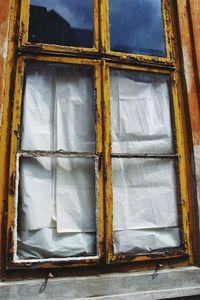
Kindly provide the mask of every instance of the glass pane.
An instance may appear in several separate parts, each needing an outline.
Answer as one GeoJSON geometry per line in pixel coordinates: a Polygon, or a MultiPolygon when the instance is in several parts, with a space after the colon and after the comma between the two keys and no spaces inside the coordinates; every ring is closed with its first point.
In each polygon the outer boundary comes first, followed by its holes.
{"type": "Polygon", "coordinates": [[[165,39],[164,34],[162,14],[161,7],[161,0],[109,0],[109,9],[110,31],[110,47],[112,51],[139,54],[158,56],[166,56],[165,45],[165,39]]]}
{"type": "Polygon", "coordinates": [[[126,253],[130,252],[135,253],[148,251],[152,251],[158,249],[176,247],[180,246],[180,239],[177,202],[177,189],[176,182],[175,165],[172,160],[150,159],[128,158],[112,158],[112,165],[113,197],[113,219],[114,241],[114,253],[126,253]]]}
{"type": "Polygon", "coordinates": [[[40,150],[53,151],[62,149],[66,151],[95,152],[95,110],[94,87],[93,79],[94,75],[94,70],[90,67],[49,63],[39,62],[30,62],[26,64],[24,95],[23,100],[23,111],[21,135],[22,136],[21,145],[21,149],[32,150],[40,150]]]}
{"type": "Polygon", "coordinates": [[[168,84],[169,77],[165,75],[133,71],[115,70],[111,70],[110,74],[111,78],[110,92],[111,110],[112,145],[112,153],[153,153],[157,154],[164,153],[170,153],[174,152],[170,110],[170,100],[168,84]]]}
{"type": "Polygon", "coordinates": [[[81,47],[93,47],[93,0],[83,0],[85,1],[75,0],[30,0],[30,9],[29,32],[29,36],[28,38],[29,42],[37,43],[54,44],[59,45],[81,47]]]}
{"type": "Polygon", "coordinates": [[[18,240],[17,255],[18,259],[27,259],[61,257],[81,256],[96,255],[96,231],[95,212],[96,208],[95,191],[95,166],[94,159],[82,158],[58,158],[38,157],[36,158],[20,158],[19,202],[18,209],[18,240]]]}

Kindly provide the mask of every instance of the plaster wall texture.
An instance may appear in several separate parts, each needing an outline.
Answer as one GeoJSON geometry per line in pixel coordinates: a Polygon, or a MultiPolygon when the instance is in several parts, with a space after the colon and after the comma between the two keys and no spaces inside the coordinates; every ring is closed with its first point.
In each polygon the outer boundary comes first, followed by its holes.
{"type": "MultiPolygon", "coordinates": [[[[195,165],[196,172],[196,176],[197,190],[197,197],[199,205],[199,217],[200,215],[200,145],[195,145],[194,148],[195,165]]],[[[200,226],[200,218],[199,220],[199,228],[200,226]]]]}
{"type": "MultiPolygon", "coordinates": [[[[127,274],[104,275],[89,277],[79,277],[75,278],[55,279],[50,280],[42,293],[38,293],[43,282],[42,280],[10,282],[4,282],[0,283],[0,299],[21,299],[82,299],[80,298],[89,299],[123,299],[140,299],[144,300],[149,299],[168,299],[172,297],[195,295],[200,295],[200,269],[196,268],[187,268],[187,269],[164,271],[160,271],[155,280],[152,280],[152,272],[127,274]]],[[[193,141],[194,145],[194,151],[199,207],[200,209],[200,105],[198,93],[199,89],[200,65],[200,22],[199,18],[200,10],[200,2],[197,0],[190,0],[190,12],[192,17],[189,21],[187,6],[188,0],[177,1],[179,16],[179,23],[181,31],[181,40],[183,48],[184,69],[186,80],[193,141]]],[[[0,0],[0,126],[3,106],[3,99],[8,39],[9,23],[9,13],[11,0],[0,0]]]]}
{"type": "Polygon", "coordinates": [[[192,22],[192,27],[193,33],[194,43],[196,54],[196,60],[197,64],[198,80],[200,77],[200,42],[199,44],[200,38],[200,21],[199,17],[200,9],[200,1],[198,0],[190,0],[190,10],[192,22]]]}
{"type": "MultiPolygon", "coordinates": [[[[196,145],[200,145],[200,107],[198,91],[199,85],[197,74],[197,67],[198,69],[197,60],[198,56],[200,64],[200,51],[196,53],[196,48],[194,47],[193,40],[193,36],[197,33],[193,31],[193,28],[197,28],[199,23],[199,18],[194,19],[194,21],[190,18],[189,13],[188,7],[187,0],[180,0],[182,1],[177,1],[178,9],[179,20],[180,34],[181,41],[183,54],[183,65],[182,65],[185,75],[187,92],[189,108],[190,119],[192,132],[193,144],[196,145]]],[[[198,10],[198,15],[200,12],[198,10]]]]}
{"type": "MultiPolygon", "coordinates": [[[[196,73],[196,80],[198,89],[198,93],[199,99],[198,97],[199,111],[197,112],[193,112],[194,114],[197,113],[200,115],[200,41],[200,20],[199,16],[200,12],[200,1],[196,0],[190,0],[190,9],[192,22],[192,26],[194,43],[195,56],[196,68],[195,67],[196,73]]],[[[194,150],[195,162],[196,170],[197,190],[198,200],[200,204],[200,129],[199,131],[199,140],[195,146],[194,144],[194,150]]],[[[199,118],[199,127],[200,125],[200,116],[199,118]]]]}
{"type": "Polygon", "coordinates": [[[196,0],[182,0],[177,2],[178,11],[179,19],[180,33],[183,55],[183,67],[185,76],[188,99],[190,119],[191,125],[193,144],[194,153],[195,167],[197,190],[197,198],[199,206],[199,217],[200,215],[200,84],[199,80],[200,76],[200,42],[199,44],[200,36],[200,21],[199,17],[200,11],[200,2],[196,0]]]}
{"type": "Polygon", "coordinates": [[[8,42],[9,22],[9,16],[10,0],[0,0],[0,126],[1,128],[1,123],[3,107],[3,96],[4,92],[5,76],[5,71],[7,54],[8,42]]]}

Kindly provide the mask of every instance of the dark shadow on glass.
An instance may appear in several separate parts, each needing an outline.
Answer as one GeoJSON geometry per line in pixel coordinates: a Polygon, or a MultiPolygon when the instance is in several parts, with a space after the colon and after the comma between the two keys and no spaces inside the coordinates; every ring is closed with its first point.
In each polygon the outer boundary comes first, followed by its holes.
{"type": "Polygon", "coordinates": [[[52,0],[47,1],[36,0],[32,0],[31,2],[30,9],[29,34],[28,38],[29,42],[36,43],[53,44],[66,46],[83,47],[89,48],[93,47],[93,0],[80,1],[77,0],[73,1],[64,1],[60,0],[56,2],[52,0]]]}
{"type": "Polygon", "coordinates": [[[164,31],[163,24],[161,5],[161,0],[109,0],[109,10],[110,32],[110,47],[112,51],[139,54],[158,56],[166,56],[164,31]]]}

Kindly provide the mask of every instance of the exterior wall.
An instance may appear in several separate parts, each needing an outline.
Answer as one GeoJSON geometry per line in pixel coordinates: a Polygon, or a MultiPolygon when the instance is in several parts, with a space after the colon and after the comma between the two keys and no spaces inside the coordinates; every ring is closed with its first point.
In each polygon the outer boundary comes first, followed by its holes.
{"type": "MultiPolygon", "coordinates": [[[[7,63],[8,47],[8,42],[9,26],[10,20],[11,4],[11,0],[0,0],[0,142],[2,137],[2,132],[1,128],[3,120],[2,117],[3,116],[5,93],[4,95],[5,89],[5,83],[6,67],[7,63]]],[[[4,167],[6,159],[6,142],[5,145],[5,149],[1,149],[1,146],[0,149],[0,167],[2,171],[4,170],[4,167]]],[[[0,229],[2,228],[3,212],[3,195],[0,195],[0,229]]],[[[0,190],[4,192],[4,184],[0,174],[0,190]]],[[[0,230],[0,244],[2,248],[2,230],[0,230]]],[[[0,275],[1,273],[1,264],[2,266],[1,249],[0,251],[0,275]]],[[[5,172],[2,172],[4,175],[5,177],[5,172]]]]}
{"type": "MultiPolygon", "coordinates": [[[[193,36],[194,40],[195,60],[196,65],[195,69],[196,73],[196,79],[198,91],[198,93],[199,99],[198,97],[199,110],[200,112],[200,41],[200,21],[199,17],[200,11],[200,2],[197,0],[191,0],[190,3],[190,8],[192,23],[193,36]]],[[[198,138],[196,142],[195,140],[194,149],[195,158],[196,172],[197,185],[198,199],[200,204],[200,129],[198,132],[198,138]]],[[[199,128],[200,126],[200,116],[199,118],[199,128]]],[[[192,113],[195,114],[195,112],[192,113]]]]}
{"type": "Polygon", "coordinates": [[[180,0],[182,1],[177,1],[179,18],[180,33],[182,45],[183,55],[183,66],[185,75],[188,98],[190,116],[192,133],[193,144],[195,164],[196,177],[198,201],[199,205],[199,216],[200,214],[200,81],[199,83],[200,75],[200,42],[199,44],[200,36],[200,21],[199,17],[200,13],[200,2],[197,0],[180,0]]]}
{"type": "Polygon", "coordinates": [[[9,17],[10,1],[8,0],[6,1],[1,1],[0,4],[0,124],[1,124],[3,104],[3,99],[4,99],[3,95],[4,89],[5,69],[6,60],[7,56],[8,36],[9,26],[9,17]]]}
{"type": "MultiPolygon", "coordinates": [[[[185,76],[188,100],[194,153],[196,178],[198,194],[199,209],[200,207],[200,96],[199,89],[200,67],[200,21],[199,17],[200,13],[200,4],[199,0],[182,0],[177,2],[177,6],[179,17],[180,35],[183,53],[183,67],[185,76]]],[[[134,299],[135,295],[139,299],[160,299],[161,297],[166,300],[166,292],[169,297],[175,296],[200,295],[200,271],[191,269],[189,272],[192,279],[188,279],[183,281],[177,281],[177,285],[172,286],[176,281],[172,273],[164,277],[160,276],[154,282],[154,290],[162,286],[163,291],[159,291],[157,296],[153,296],[153,291],[150,297],[146,292],[143,297],[137,286],[141,284],[142,288],[145,288],[143,275],[149,276],[145,287],[153,286],[151,281],[152,273],[146,273],[137,277],[138,273],[131,278],[130,286],[127,284],[127,292],[128,292],[129,288],[134,286],[133,290],[133,296],[111,296],[115,292],[116,284],[109,299],[134,299]],[[170,294],[170,285],[176,293],[181,284],[188,288],[178,294],[170,294]],[[166,284],[168,276],[173,281],[169,281],[169,285],[166,290],[166,284]],[[192,291],[192,286],[195,286],[196,292],[192,291]],[[134,294],[137,290],[138,294],[134,294]],[[188,286],[186,284],[187,280],[188,286]]],[[[54,284],[57,286],[61,285],[65,290],[62,295],[59,289],[55,295],[51,297],[50,293],[38,295],[39,288],[43,281],[35,282],[23,283],[24,291],[24,298],[20,296],[20,289],[22,286],[22,282],[15,285],[11,285],[0,283],[0,290],[3,286],[4,295],[0,293],[0,299],[25,299],[29,293],[30,286],[32,286],[32,299],[36,299],[40,298],[47,299],[73,299],[72,295],[67,298],[70,290],[72,294],[79,285],[79,277],[73,287],[69,285],[67,290],[65,281],[56,279],[54,284]],[[10,293],[11,297],[6,293],[10,293]],[[36,290],[34,284],[37,286],[36,290]]],[[[0,128],[1,126],[3,109],[5,109],[4,105],[4,98],[5,76],[7,52],[9,24],[9,18],[11,10],[11,0],[0,0],[0,128]]],[[[95,277],[94,282],[93,297],[95,297],[96,288],[100,285],[103,279],[99,281],[99,277],[95,277]]],[[[89,291],[91,286],[91,278],[88,281],[88,289],[85,287],[78,296],[80,297],[83,290],[90,297],[89,291]]],[[[119,279],[122,285],[126,286],[126,281],[122,281],[126,278],[121,275],[119,279]]],[[[0,225],[2,218],[2,204],[0,200],[0,225]]],[[[106,295],[104,288],[101,289],[101,295],[106,295]]],[[[6,153],[0,154],[6,158],[6,153]]],[[[54,285],[49,290],[54,291],[54,285]]],[[[117,275],[113,275],[115,281],[117,275]]],[[[104,280],[108,283],[108,277],[104,280]]],[[[119,294],[126,291],[122,290],[119,294]]],[[[0,131],[0,140],[1,138],[1,129],[0,131]]],[[[180,279],[184,275],[181,274],[180,279]]],[[[0,241],[2,240],[0,236],[0,241]]]]}
{"type": "Polygon", "coordinates": [[[192,23],[193,36],[196,55],[197,71],[198,81],[200,77],[200,45],[199,41],[200,37],[200,22],[199,18],[200,6],[200,2],[197,0],[192,0],[189,2],[190,6],[190,12],[192,23]]]}

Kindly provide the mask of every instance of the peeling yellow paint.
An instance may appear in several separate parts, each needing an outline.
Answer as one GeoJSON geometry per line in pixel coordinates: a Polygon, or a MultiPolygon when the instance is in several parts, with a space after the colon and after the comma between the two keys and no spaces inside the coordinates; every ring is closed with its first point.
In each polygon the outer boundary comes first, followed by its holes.
{"type": "MultiPolygon", "coordinates": [[[[16,45],[12,37],[16,34],[14,30],[17,19],[17,10],[19,1],[13,1],[11,31],[8,57],[9,61],[6,78],[5,110],[3,115],[2,138],[1,146],[2,156],[0,160],[2,164],[2,170],[0,174],[0,189],[5,197],[0,200],[8,199],[7,240],[7,250],[10,266],[14,266],[13,261],[14,242],[13,231],[15,211],[15,200],[13,178],[16,171],[16,159],[19,127],[21,119],[22,87],[21,81],[24,73],[24,64],[26,60],[30,60],[94,66],[95,72],[94,78],[96,97],[96,155],[99,160],[98,187],[98,214],[97,218],[99,251],[100,259],[85,259],[79,264],[99,264],[102,259],[108,264],[119,262],[135,262],[156,260],[161,259],[165,260],[179,258],[187,264],[189,255],[189,263],[193,262],[191,225],[192,221],[190,214],[190,196],[187,179],[187,167],[188,163],[186,138],[184,130],[185,126],[185,120],[183,100],[183,94],[179,91],[183,88],[179,73],[180,66],[175,45],[175,33],[172,20],[172,2],[168,0],[162,0],[162,7],[166,40],[167,58],[110,52],[110,44],[108,14],[109,4],[108,0],[94,0],[94,48],[89,49],[54,45],[32,44],[28,42],[28,22],[29,0],[23,0],[20,15],[18,44],[16,45]],[[185,248],[163,256],[161,252],[147,255],[131,256],[126,255],[116,256],[113,251],[113,214],[111,152],[111,131],[110,108],[110,68],[114,68],[152,72],[160,74],[168,74],[172,77],[171,93],[173,97],[173,103],[179,162],[178,162],[180,190],[180,202],[181,222],[183,231],[182,238],[185,248]],[[10,124],[6,119],[11,117],[12,95],[8,94],[13,83],[14,89],[14,99],[12,121],[9,177],[6,164],[8,160],[8,151],[10,143],[10,124]],[[14,83],[11,75],[15,63],[14,56],[16,50],[18,46],[18,57],[14,83]],[[8,193],[8,186],[11,188],[8,193]],[[4,144],[6,142],[6,150],[4,144]]],[[[184,63],[191,113],[195,111],[193,107],[197,107],[197,102],[191,98],[194,93],[194,68],[191,57],[191,51],[188,47],[185,36],[182,36],[183,42],[184,63]]],[[[0,46],[0,55],[5,61],[7,49],[7,39],[0,46]]],[[[193,136],[198,130],[197,119],[192,118],[193,136]]],[[[44,264],[37,267],[58,267],[53,265],[44,264]]],[[[184,2],[178,7],[182,9],[179,13],[181,18],[184,2]]],[[[21,266],[30,268],[31,264],[22,263],[21,266]]],[[[77,262],[72,261],[70,265],[78,266],[77,262]]],[[[180,26],[185,26],[183,21],[180,26]]],[[[4,23],[0,24],[4,27],[4,23]]]]}

